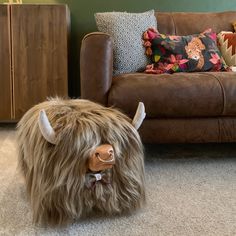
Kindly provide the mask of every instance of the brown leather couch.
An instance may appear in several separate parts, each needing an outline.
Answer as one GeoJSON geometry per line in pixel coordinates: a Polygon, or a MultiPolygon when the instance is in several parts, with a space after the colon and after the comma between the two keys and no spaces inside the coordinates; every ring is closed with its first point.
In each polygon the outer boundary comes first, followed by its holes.
{"type": "MultiPolygon", "coordinates": [[[[236,72],[206,72],[165,74],[155,75],[140,73],[120,74],[114,78],[112,69],[113,61],[112,41],[108,34],[94,32],[85,36],[82,42],[80,59],[81,63],[81,98],[91,100],[105,105],[118,107],[131,117],[133,116],[139,101],[144,102],[146,109],[147,116],[139,131],[144,142],[149,143],[179,143],[236,142],[236,72]]],[[[236,20],[236,12],[204,13],[165,13],[157,12],[156,14],[158,25],[158,30],[162,33],[168,34],[185,35],[197,33],[201,32],[210,27],[216,32],[233,30],[231,23],[236,20]]]]}

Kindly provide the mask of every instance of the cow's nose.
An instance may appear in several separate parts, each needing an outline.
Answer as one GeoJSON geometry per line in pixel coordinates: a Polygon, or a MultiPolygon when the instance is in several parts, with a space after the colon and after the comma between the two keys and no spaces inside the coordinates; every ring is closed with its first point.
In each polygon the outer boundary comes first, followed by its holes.
{"type": "Polygon", "coordinates": [[[99,146],[98,146],[90,157],[88,161],[88,168],[92,171],[99,171],[112,168],[112,167],[115,163],[114,151],[112,146],[109,144],[104,144],[99,146]]]}
{"type": "Polygon", "coordinates": [[[96,158],[98,158],[101,162],[108,163],[112,162],[114,158],[114,151],[112,146],[108,144],[104,144],[99,146],[95,149],[95,154],[96,158]]]}

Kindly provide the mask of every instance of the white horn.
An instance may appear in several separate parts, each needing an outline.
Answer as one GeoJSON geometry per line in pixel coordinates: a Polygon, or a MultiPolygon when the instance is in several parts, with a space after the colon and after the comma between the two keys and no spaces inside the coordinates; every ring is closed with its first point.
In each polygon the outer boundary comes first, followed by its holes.
{"type": "Polygon", "coordinates": [[[143,103],[141,102],[140,101],[135,115],[132,122],[132,125],[138,130],[142,123],[146,115],[145,111],[145,107],[143,103]]]}
{"type": "Polygon", "coordinates": [[[43,136],[49,143],[54,144],[56,143],[55,137],[55,133],[52,127],[44,110],[41,110],[39,115],[39,119],[38,122],[40,130],[43,136]]]}

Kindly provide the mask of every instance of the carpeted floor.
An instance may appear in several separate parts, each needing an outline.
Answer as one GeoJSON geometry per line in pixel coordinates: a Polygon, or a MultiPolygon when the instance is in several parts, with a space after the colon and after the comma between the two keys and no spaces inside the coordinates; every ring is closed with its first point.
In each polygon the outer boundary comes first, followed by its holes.
{"type": "Polygon", "coordinates": [[[31,212],[26,197],[24,183],[17,171],[16,143],[14,125],[0,127],[0,235],[69,235],[124,236],[142,235],[149,236],[164,235],[185,236],[197,235],[201,236],[212,235],[236,235],[236,145],[232,144],[182,145],[150,145],[145,147],[146,151],[146,170],[147,204],[143,209],[129,216],[125,216],[109,218],[99,217],[94,217],[72,224],[66,228],[60,229],[41,228],[31,224],[31,212]]]}

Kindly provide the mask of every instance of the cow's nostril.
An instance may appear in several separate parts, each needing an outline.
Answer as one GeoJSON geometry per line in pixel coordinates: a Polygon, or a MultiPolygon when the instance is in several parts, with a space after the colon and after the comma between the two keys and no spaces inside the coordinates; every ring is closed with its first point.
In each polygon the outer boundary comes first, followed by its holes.
{"type": "Polygon", "coordinates": [[[112,154],[113,156],[114,152],[112,149],[107,152],[111,155],[112,154]]]}

